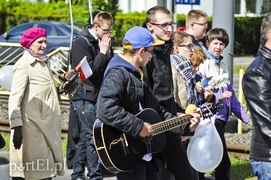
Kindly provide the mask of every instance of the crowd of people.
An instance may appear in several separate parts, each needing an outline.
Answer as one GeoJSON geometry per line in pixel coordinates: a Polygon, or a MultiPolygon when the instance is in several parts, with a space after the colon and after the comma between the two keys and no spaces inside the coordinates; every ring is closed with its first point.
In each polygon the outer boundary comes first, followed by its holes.
{"type": "MultiPolygon", "coordinates": [[[[231,180],[231,164],[227,151],[224,135],[225,127],[232,112],[245,123],[250,122],[250,116],[236,97],[229,78],[228,71],[221,54],[230,41],[225,29],[217,27],[212,28],[207,33],[207,14],[200,10],[192,10],[187,14],[185,28],[179,28],[174,32],[175,23],[169,10],[161,6],[155,6],[146,11],[146,20],[141,27],[132,27],[128,30],[123,38],[123,51],[117,55],[113,53],[110,35],[114,26],[113,17],[109,12],[98,11],[93,14],[93,23],[86,24],[80,34],[73,40],[70,53],[71,68],[75,69],[85,56],[93,74],[85,80],[80,80],[80,74],[66,81],[64,89],[70,94],[70,105],[69,132],[67,151],[67,162],[68,168],[73,169],[71,180],[82,180],[86,179],[97,180],[103,179],[104,169],[96,148],[93,130],[96,119],[108,126],[112,127],[132,138],[144,140],[152,138],[153,126],[136,115],[148,108],[155,110],[162,121],[182,116],[190,103],[199,108],[206,102],[216,104],[220,103],[224,105],[215,115],[214,123],[223,145],[223,158],[215,170],[215,180],[231,180]],[[223,87],[210,86],[209,82],[220,76],[226,79],[223,87]]],[[[64,174],[64,167],[61,142],[61,129],[59,99],[46,53],[47,37],[45,29],[39,28],[29,28],[23,35],[20,42],[25,49],[23,56],[18,60],[14,66],[12,86],[9,99],[9,117],[11,130],[10,147],[10,176],[16,180],[24,179],[33,180],[40,179],[49,180],[56,176],[64,174]]],[[[251,147],[251,162],[254,173],[260,179],[271,178],[270,169],[270,113],[268,99],[270,92],[270,79],[269,75],[271,55],[271,14],[267,14],[262,23],[261,32],[261,44],[256,60],[247,68],[243,82],[243,88],[254,126],[251,147]]],[[[116,174],[118,180],[150,180],[169,179],[173,176],[175,180],[204,180],[204,173],[198,172],[190,165],[187,153],[187,143],[202,119],[198,113],[191,112],[188,123],[180,125],[165,132],[165,145],[161,151],[153,153],[151,148],[146,144],[147,153],[143,155],[141,162],[133,169],[127,172],[121,171],[116,174]]],[[[62,77],[67,79],[67,73],[62,77]]]]}

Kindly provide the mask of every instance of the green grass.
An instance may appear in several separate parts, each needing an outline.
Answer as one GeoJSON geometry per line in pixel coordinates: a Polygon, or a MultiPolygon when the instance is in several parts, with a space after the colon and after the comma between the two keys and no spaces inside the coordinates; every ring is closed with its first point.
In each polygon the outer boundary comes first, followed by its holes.
{"type": "MultiPolygon", "coordinates": [[[[9,133],[1,132],[1,134],[5,140],[6,144],[6,146],[4,148],[0,149],[0,151],[9,151],[10,140],[8,139],[10,139],[10,135],[9,133]]],[[[67,137],[62,137],[62,147],[63,155],[66,156],[67,139],[67,137]]]]}
{"type": "MultiPolygon", "coordinates": [[[[230,157],[232,165],[231,170],[231,174],[232,180],[255,180],[257,179],[253,174],[249,159],[247,158],[241,158],[232,156],[230,157]]],[[[1,151],[8,151],[9,149],[9,133],[5,133],[1,132],[1,133],[6,141],[7,144],[6,144],[5,148],[1,149],[1,151]]],[[[63,137],[62,140],[62,145],[63,153],[64,157],[66,155],[67,137],[63,137]]],[[[212,171],[205,174],[208,176],[212,176],[214,175],[214,171],[212,171]]]]}
{"type": "MultiPolygon", "coordinates": [[[[234,156],[230,156],[231,164],[231,179],[234,180],[257,180],[257,177],[254,176],[249,159],[247,158],[242,158],[234,156]]],[[[206,172],[206,176],[214,176],[214,171],[212,171],[207,173],[206,172]]]]}
{"type": "Polygon", "coordinates": [[[249,159],[245,158],[233,157],[229,158],[231,159],[232,167],[231,176],[235,178],[234,179],[239,180],[243,180],[241,179],[248,180],[254,180],[258,179],[254,176],[249,159]]]}
{"type": "Polygon", "coordinates": [[[246,70],[247,66],[233,66],[233,74],[239,74],[240,69],[244,69],[244,72],[246,70]]]}

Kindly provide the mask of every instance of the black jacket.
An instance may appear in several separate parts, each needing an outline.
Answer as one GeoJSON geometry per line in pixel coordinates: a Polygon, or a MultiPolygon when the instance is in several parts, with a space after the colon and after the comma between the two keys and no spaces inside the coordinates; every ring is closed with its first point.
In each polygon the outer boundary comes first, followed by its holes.
{"type": "Polygon", "coordinates": [[[145,76],[147,80],[150,84],[150,87],[153,93],[158,100],[160,104],[164,107],[166,111],[170,112],[175,115],[176,115],[177,111],[173,93],[173,87],[172,72],[170,60],[170,53],[172,46],[172,42],[170,41],[168,42],[167,42],[163,45],[158,46],[154,46],[154,52],[151,59],[146,66],[142,68],[145,76]]]}
{"type": "MultiPolygon", "coordinates": [[[[108,56],[101,53],[100,52],[98,42],[90,33],[89,30],[93,27],[90,25],[86,25],[83,29],[78,37],[73,41],[72,46],[70,57],[71,64],[71,68],[74,69],[82,59],[86,56],[93,73],[88,79],[83,82],[86,86],[86,100],[93,102],[91,103],[96,103],[97,98],[100,87],[105,69],[110,59],[113,55],[113,52],[111,48],[111,53],[109,57],[108,56]],[[84,36],[85,38],[81,37],[84,36]],[[86,41],[88,40],[89,42],[86,41]]],[[[74,100],[78,100],[81,99],[80,97],[76,96],[75,96],[70,99],[74,100]]]]}
{"type": "Polygon", "coordinates": [[[242,85],[246,101],[251,115],[253,126],[253,131],[251,139],[250,156],[252,159],[260,161],[267,161],[271,162],[271,102],[270,104],[271,95],[271,50],[264,46],[260,45],[257,56],[254,61],[250,64],[245,73],[243,77],[242,85]]]}
{"type": "Polygon", "coordinates": [[[136,68],[116,54],[109,63],[107,68],[105,72],[105,77],[101,87],[96,106],[97,106],[97,118],[103,122],[112,126],[132,136],[137,137],[142,129],[144,121],[138,118],[134,115],[141,111],[140,105],[144,108],[152,108],[156,110],[163,120],[173,117],[173,115],[164,111],[152,94],[149,90],[144,81],[141,81],[139,72],[136,68]]]}

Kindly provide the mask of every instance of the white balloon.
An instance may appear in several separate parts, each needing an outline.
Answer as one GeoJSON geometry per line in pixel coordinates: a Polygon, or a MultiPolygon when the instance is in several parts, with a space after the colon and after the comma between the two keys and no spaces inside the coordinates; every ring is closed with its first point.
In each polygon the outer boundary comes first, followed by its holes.
{"type": "Polygon", "coordinates": [[[210,120],[205,120],[204,124],[192,137],[188,145],[187,151],[188,159],[192,167],[196,170],[203,173],[208,172],[215,169],[219,164],[221,161],[223,154],[223,147],[221,139],[212,121],[209,119],[210,120]]]}
{"type": "Polygon", "coordinates": [[[9,90],[11,89],[12,82],[13,72],[13,65],[8,65],[0,69],[0,87],[1,85],[4,89],[9,90]]]}

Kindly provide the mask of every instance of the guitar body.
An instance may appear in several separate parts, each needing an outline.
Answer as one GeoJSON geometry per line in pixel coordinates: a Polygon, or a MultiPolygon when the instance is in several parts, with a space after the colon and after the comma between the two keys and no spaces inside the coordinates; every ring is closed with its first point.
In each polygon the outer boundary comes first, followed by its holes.
{"type": "MultiPolygon", "coordinates": [[[[152,137],[149,141],[145,141],[139,138],[135,138],[121,132],[114,128],[103,123],[99,120],[96,120],[94,124],[93,131],[94,142],[96,151],[102,163],[107,170],[113,173],[123,172],[127,172],[132,170],[137,167],[142,160],[143,156],[148,153],[148,148],[152,153],[156,153],[162,151],[165,145],[166,141],[166,136],[164,132],[160,134],[152,137]]],[[[135,116],[142,119],[146,122],[153,124],[157,123],[161,121],[160,117],[157,112],[152,109],[145,109],[135,116]]]]}

